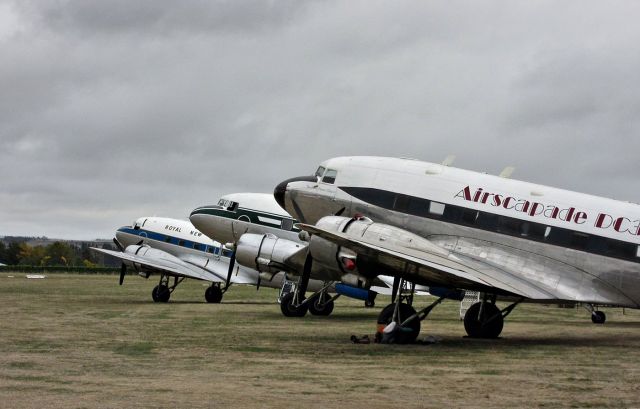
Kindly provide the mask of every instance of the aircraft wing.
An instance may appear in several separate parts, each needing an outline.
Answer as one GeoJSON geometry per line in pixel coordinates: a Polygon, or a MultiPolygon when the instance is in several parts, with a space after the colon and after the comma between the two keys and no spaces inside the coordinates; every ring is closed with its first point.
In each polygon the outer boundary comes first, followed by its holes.
{"type": "Polygon", "coordinates": [[[553,288],[542,283],[527,279],[513,271],[509,271],[503,267],[484,263],[467,256],[451,253],[439,253],[395,246],[382,241],[373,242],[360,238],[355,238],[341,232],[331,231],[308,224],[298,224],[300,228],[331,242],[350,249],[357,253],[373,261],[392,268],[396,271],[404,271],[409,266],[418,267],[420,277],[431,285],[435,285],[467,289],[482,287],[496,288],[512,294],[532,299],[563,299],[562,294],[558,294],[553,288]]]}
{"type": "MultiPolygon", "coordinates": [[[[125,262],[138,264],[148,270],[164,273],[174,276],[184,277],[212,282],[225,282],[228,271],[228,261],[224,260],[211,260],[203,266],[197,265],[203,264],[201,259],[197,264],[196,259],[188,259],[184,260],[174,257],[161,258],[157,257],[150,257],[123,252],[110,250],[99,248],[91,248],[91,249],[117,258],[125,262]]],[[[241,267],[236,267],[232,276],[231,282],[241,284],[255,284],[256,280],[250,280],[241,267]]]]}

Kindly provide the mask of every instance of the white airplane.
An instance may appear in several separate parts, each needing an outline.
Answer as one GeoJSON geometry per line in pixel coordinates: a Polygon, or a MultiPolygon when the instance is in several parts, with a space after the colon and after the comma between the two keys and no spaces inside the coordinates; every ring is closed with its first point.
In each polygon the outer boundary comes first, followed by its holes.
{"type": "MultiPolygon", "coordinates": [[[[297,222],[279,206],[272,195],[257,193],[239,193],[223,196],[216,205],[202,206],[192,211],[190,219],[194,226],[211,238],[227,244],[235,249],[236,261],[241,265],[259,272],[264,281],[270,281],[273,275],[286,271],[288,277],[298,277],[297,283],[290,284],[293,291],[281,300],[282,313],[287,316],[304,316],[308,307],[317,310],[325,308],[333,309],[333,302],[338,296],[343,295],[365,301],[365,306],[373,307],[375,298],[378,293],[391,294],[390,287],[393,283],[393,278],[381,276],[379,280],[373,280],[365,286],[355,275],[345,274],[345,269],[327,268],[316,263],[307,275],[301,273],[312,268],[308,255],[307,244],[299,239],[301,230],[296,227],[297,222]],[[310,278],[324,281],[324,285],[311,296],[305,297],[308,282],[310,278]],[[286,259],[278,258],[278,254],[287,255],[286,259]],[[330,291],[338,295],[329,296],[330,291]],[[262,254],[269,254],[266,259],[262,254]]],[[[417,289],[422,292],[427,290],[421,287],[417,289]]]]}
{"type": "MultiPolygon", "coordinates": [[[[171,294],[186,277],[213,283],[205,290],[205,300],[210,303],[220,303],[223,295],[232,284],[240,284],[280,288],[278,300],[282,304],[282,299],[292,298],[296,284],[289,280],[284,271],[278,271],[268,275],[266,281],[258,271],[235,263],[234,252],[219,242],[212,240],[197,229],[189,221],[157,217],[141,217],[131,225],[118,228],[114,242],[120,251],[97,248],[91,249],[117,258],[123,261],[120,276],[120,286],[123,283],[127,267],[134,268],[141,277],[148,278],[153,274],[159,274],[161,282],[152,290],[152,299],[156,302],[168,302],[171,294]],[[173,276],[173,284],[169,278],[173,276]]],[[[341,284],[326,283],[309,279],[308,288],[313,291],[337,292],[348,297],[361,299],[365,297],[373,305],[376,293],[341,288],[341,284]]],[[[308,309],[313,315],[326,316],[332,314],[334,297],[326,297],[308,304],[308,309]]],[[[264,195],[274,203],[276,209],[280,209],[271,195],[264,195]]],[[[290,314],[287,316],[301,316],[298,314],[290,314]]]]}
{"type": "MultiPolygon", "coordinates": [[[[595,308],[599,305],[640,308],[640,205],[415,160],[378,157],[342,157],[324,161],[313,176],[293,178],[280,183],[274,190],[274,197],[284,209],[303,223],[297,226],[309,234],[309,252],[315,262],[345,268],[365,282],[372,279],[382,271],[395,277],[395,287],[400,295],[406,282],[446,289],[438,301],[417,313],[410,304],[399,297],[382,311],[378,319],[379,329],[393,335],[399,327],[404,335],[396,337],[396,342],[412,342],[419,333],[421,320],[445,297],[466,290],[480,291],[483,299],[469,309],[464,318],[465,330],[470,337],[496,338],[501,334],[504,319],[519,302],[568,303],[584,303],[591,312],[593,323],[603,323],[606,315],[595,308]],[[502,310],[495,305],[498,298],[513,301],[502,310]]],[[[259,255],[264,259],[276,256],[263,253],[259,255]]]]}
{"type": "MultiPolygon", "coordinates": [[[[155,302],[167,302],[175,288],[186,278],[195,279],[212,282],[205,292],[205,300],[210,303],[220,303],[223,295],[232,284],[243,284],[281,288],[286,279],[284,273],[274,275],[271,281],[262,283],[258,272],[232,263],[232,252],[223,245],[210,239],[199,231],[189,221],[158,217],[141,217],[131,225],[118,228],[114,242],[120,251],[97,248],[91,249],[123,260],[120,276],[120,286],[122,284],[128,267],[135,269],[141,277],[148,278],[153,274],[159,274],[160,278],[159,284],[152,290],[152,297],[155,302]]],[[[317,288],[321,283],[312,282],[312,287],[317,288]]]]}

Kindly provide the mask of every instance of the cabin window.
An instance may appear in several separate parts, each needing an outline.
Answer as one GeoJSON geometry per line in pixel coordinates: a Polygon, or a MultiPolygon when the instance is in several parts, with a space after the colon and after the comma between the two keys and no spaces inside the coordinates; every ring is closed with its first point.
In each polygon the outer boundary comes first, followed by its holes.
{"type": "Polygon", "coordinates": [[[586,249],[589,239],[589,235],[581,232],[573,232],[571,239],[570,247],[574,248],[575,249],[586,249]]]}
{"type": "Polygon", "coordinates": [[[396,198],[395,199],[393,205],[393,210],[395,210],[401,212],[406,212],[408,209],[410,201],[410,196],[399,194],[394,197],[396,198]]]}
{"type": "Polygon", "coordinates": [[[477,218],[477,226],[480,228],[491,231],[497,231],[498,229],[500,217],[495,214],[485,212],[481,212],[477,218]]]}
{"type": "Polygon", "coordinates": [[[185,241],[183,240],[179,240],[178,244],[179,246],[183,246],[185,245],[185,241]]]}
{"type": "Polygon", "coordinates": [[[171,242],[171,238],[170,236],[166,236],[164,240],[165,242],[169,243],[171,242]]]}
{"type": "Polygon", "coordinates": [[[200,245],[198,243],[194,243],[193,245],[193,249],[198,250],[200,250],[200,245]]]}
{"type": "Polygon", "coordinates": [[[431,201],[429,207],[429,213],[432,215],[437,216],[441,216],[444,214],[445,206],[443,203],[431,201]]]}
{"type": "Polygon", "coordinates": [[[323,183],[332,184],[336,181],[337,171],[335,170],[327,169],[322,180],[323,183]]]}
{"type": "Polygon", "coordinates": [[[213,254],[213,247],[209,246],[206,247],[206,252],[209,253],[213,254]]]}
{"type": "Polygon", "coordinates": [[[228,249],[224,248],[222,254],[225,257],[230,257],[232,253],[232,251],[228,249]]]}
{"type": "Polygon", "coordinates": [[[640,257],[640,246],[638,246],[636,250],[636,257],[640,257]]]}
{"type": "Polygon", "coordinates": [[[281,229],[284,230],[288,231],[292,230],[293,226],[293,221],[292,219],[288,219],[284,218],[286,219],[282,219],[281,224],[281,229]]]}
{"type": "Polygon", "coordinates": [[[636,245],[622,241],[609,239],[608,242],[608,248],[606,254],[611,256],[615,256],[627,258],[632,258],[636,256],[638,251],[636,245]]]}

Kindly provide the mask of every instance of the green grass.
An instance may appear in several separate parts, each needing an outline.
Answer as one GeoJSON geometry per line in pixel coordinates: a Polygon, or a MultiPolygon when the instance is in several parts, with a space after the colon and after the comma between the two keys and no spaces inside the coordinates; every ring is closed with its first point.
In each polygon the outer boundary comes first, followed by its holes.
{"type": "MultiPolygon", "coordinates": [[[[373,336],[377,314],[388,300],[380,296],[375,309],[363,309],[361,302],[340,298],[331,317],[284,318],[275,302],[276,290],[237,286],[230,290],[220,305],[204,304],[204,282],[186,281],[175,291],[169,304],[154,304],[149,294],[156,282],[128,275],[123,286],[117,286],[117,275],[52,275],[43,280],[26,280],[23,274],[0,274],[0,307],[4,313],[0,330],[0,407],[208,407],[368,407],[640,407],[640,312],[610,308],[606,325],[593,325],[584,309],[563,309],[538,305],[520,305],[509,317],[499,340],[477,340],[465,338],[456,302],[445,302],[423,323],[421,337],[432,335],[441,341],[430,345],[354,345],[349,341],[351,334],[373,336]]],[[[427,298],[418,297],[416,304],[426,306],[427,298]]]]}

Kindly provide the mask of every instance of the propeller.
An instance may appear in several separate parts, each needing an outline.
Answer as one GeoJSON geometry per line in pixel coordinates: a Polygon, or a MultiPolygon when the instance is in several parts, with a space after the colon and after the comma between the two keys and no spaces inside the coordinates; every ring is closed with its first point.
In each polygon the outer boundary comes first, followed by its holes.
{"type": "Polygon", "coordinates": [[[114,237],[113,240],[114,243],[118,249],[122,252],[124,252],[124,248],[120,242],[119,242],[117,238],[114,237]]]}
{"type": "Polygon", "coordinates": [[[230,257],[229,263],[229,267],[225,285],[225,289],[229,288],[233,271],[234,265],[235,267],[236,255],[236,250],[234,249],[230,257]]]}
{"type": "Polygon", "coordinates": [[[124,264],[126,263],[122,263],[120,272],[119,281],[119,285],[122,285],[126,274],[127,268],[128,267],[124,264]]]}

